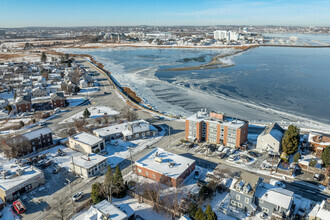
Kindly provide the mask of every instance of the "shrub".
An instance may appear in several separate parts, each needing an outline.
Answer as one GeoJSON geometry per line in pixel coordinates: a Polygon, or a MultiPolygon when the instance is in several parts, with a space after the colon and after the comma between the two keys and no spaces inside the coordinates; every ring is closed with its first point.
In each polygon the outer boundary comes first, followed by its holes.
{"type": "Polygon", "coordinates": [[[294,155],[293,160],[296,164],[301,157],[300,153],[298,152],[294,155]]]}
{"type": "Polygon", "coordinates": [[[309,162],[309,166],[311,167],[315,167],[317,163],[317,160],[314,158],[312,158],[309,162]]]}

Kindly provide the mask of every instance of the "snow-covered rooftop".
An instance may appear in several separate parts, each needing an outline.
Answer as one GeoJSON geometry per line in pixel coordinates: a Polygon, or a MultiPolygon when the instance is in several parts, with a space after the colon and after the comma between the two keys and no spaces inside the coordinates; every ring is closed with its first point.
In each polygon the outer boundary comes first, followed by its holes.
{"type": "Polygon", "coordinates": [[[72,159],[73,163],[77,166],[87,169],[88,169],[98,164],[103,161],[107,160],[107,157],[102,156],[97,154],[92,154],[87,157],[88,156],[74,157],[72,159]]]}
{"type": "Polygon", "coordinates": [[[319,219],[324,220],[329,219],[330,213],[330,202],[326,200],[323,200],[320,206],[320,208],[316,216],[318,220],[319,219]]]}
{"type": "Polygon", "coordinates": [[[81,132],[81,133],[75,135],[70,137],[70,138],[85,144],[92,145],[97,144],[102,141],[103,141],[103,139],[94,135],[93,135],[85,132],[81,132]]]}
{"type": "Polygon", "coordinates": [[[28,139],[28,140],[32,140],[41,136],[41,135],[45,135],[51,133],[52,131],[49,127],[45,126],[46,127],[43,127],[30,131],[27,132],[22,135],[28,139]]]}
{"type": "Polygon", "coordinates": [[[201,111],[194,114],[187,118],[188,121],[199,122],[201,121],[213,123],[220,123],[221,125],[230,127],[238,129],[239,128],[246,124],[246,121],[236,118],[225,116],[227,115],[221,114],[216,113],[214,114],[222,115],[223,117],[222,119],[215,117],[211,117],[211,115],[204,111],[201,111]]]}
{"type": "Polygon", "coordinates": [[[256,192],[256,197],[257,197],[272,204],[274,204],[284,208],[287,209],[289,208],[293,199],[294,192],[278,187],[265,183],[261,183],[257,189],[256,192]]]}
{"type": "Polygon", "coordinates": [[[17,186],[22,184],[28,180],[36,178],[41,175],[43,176],[43,172],[38,169],[32,166],[19,167],[19,166],[13,163],[5,165],[3,168],[3,170],[8,172],[5,179],[4,177],[3,179],[3,174],[1,174],[0,183],[0,188],[4,190],[5,191],[7,191],[17,186]],[[22,170],[21,175],[17,175],[15,171],[22,170]]]}
{"type": "Polygon", "coordinates": [[[108,219],[115,220],[123,220],[127,219],[127,215],[119,209],[110,203],[106,200],[103,200],[103,201],[95,205],[93,205],[87,210],[79,213],[72,218],[72,220],[100,220],[104,219],[104,217],[108,216],[108,219]]]}
{"type": "Polygon", "coordinates": [[[116,133],[121,133],[126,136],[128,135],[132,135],[136,133],[145,132],[150,131],[157,130],[154,126],[149,124],[149,123],[144,120],[139,120],[137,121],[129,122],[110,126],[94,130],[94,134],[97,134],[102,137],[109,135],[118,134],[116,133]]]}
{"type": "Polygon", "coordinates": [[[159,148],[155,148],[155,149],[137,161],[136,160],[136,165],[142,167],[152,170],[156,172],[172,178],[175,179],[179,177],[189,166],[195,162],[196,161],[176,154],[171,153],[159,148]],[[174,163],[174,165],[170,167],[170,163],[174,163]],[[161,162],[156,162],[159,161],[161,162]]]}

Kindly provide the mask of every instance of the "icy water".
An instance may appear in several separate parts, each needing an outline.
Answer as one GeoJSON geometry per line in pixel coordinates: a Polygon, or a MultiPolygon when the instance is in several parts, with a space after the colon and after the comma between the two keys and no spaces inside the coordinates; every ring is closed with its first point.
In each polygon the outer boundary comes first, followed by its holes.
{"type": "Polygon", "coordinates": [[[258,47],[220,60],[225,63],[235,65],[230,67],[222,68],[194,70],[178,71],[169,71],[165,69],[181,67],[196,66],[209,62],[215,55],[224,54],[231,54],[236,50],[230,49],[219,49],[215,50],[203,49],[162,49],[140,48],[126,48],[87,50],[75,50],[70,52],[83,53],[88,53],[104,64],[106,69],[112,72],[117,80],[123,85],[129,86],[143,98],[146,103],[159,110],[170,114],[186,116],[202,108],[224,112],[230,115],[247,119],[257,122],[292,121],[303,124],[308,127],[319,128],[313,121],[330,124],[330,48],[292,48],[270,47],[258,47]]]}

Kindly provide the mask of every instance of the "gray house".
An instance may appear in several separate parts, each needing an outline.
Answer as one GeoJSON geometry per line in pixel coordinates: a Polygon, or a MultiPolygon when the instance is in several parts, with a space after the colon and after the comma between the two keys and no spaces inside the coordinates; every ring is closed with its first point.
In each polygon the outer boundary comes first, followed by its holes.
{"type": "Polygon", "coordinates": [[[258,187],[256,193],[256,203],[258,207],[258,210],[260,210],[265,213],[269,216],[272,216],[276,218],[281,219],[288,217],[290,215],[293,202],[293,197],[294,193],[291,191],[278,187],[265,183],[261,183],[258,187]]]}
{"type": "Polygon", "coordinates": [[[238,209],[246,211],[252,214],[257,210],[257,207],[255,201],[255,196],[256,190],[258,186],[263,180],[262,178],[258,176],[251,173],[246,172],[242,172],[239,178],[238,179],[234,179],[230,188],[230,204],[238,209]]]}
{"type": "Polygon", "coordinates": [[[259,135],[257,139],[257,143],[256,150],[261,151],[270,151],[274,153],[279,153],[281,149],[281,143],[284,133],[285,132],[283,128],[276,123],[266,127],[263,132],[259,135]]]}

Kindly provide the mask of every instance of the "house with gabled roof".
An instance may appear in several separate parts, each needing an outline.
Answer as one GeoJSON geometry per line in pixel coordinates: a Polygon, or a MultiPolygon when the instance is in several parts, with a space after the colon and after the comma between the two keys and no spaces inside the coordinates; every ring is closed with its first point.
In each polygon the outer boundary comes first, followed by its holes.
{"type": "Polygon", "coordinates": [[[50,96],[53,109],[54,108],[61,107],[65,107],[66,105],[66,98],[64,97],[64,93],[62,92],[56,92],[58,93],[54,93],[50,96]]]}
{"type": "Polygon", "coordinates": [[[254,174],[246,172],[242,172],[239,178],[235,178],[232,183],[230,187],[230,205],[239,209],[242,210],[246,211],[252,214],[256,211],[257,211],[257,208],[255,198],[255,194],[259,184],[264,180],[260,177],[254,174]]]}
{"type": "Polygon", "coordinates": [[[284,135],[285,130],[279,125],[275,123],[271,125],[266,127],[262,133],[258,136],[256,150],[263,152],[268,151],[266,152],[279,153],[281,150],[281,145],[282,139],[284,135]]]}
{"type": "Polygon", "coordinates": [[[24,112],[31,111],[31,97],[30,95],[26,95],[24,96],[19,97],[15,100],[16,110],[18,112],[24,112]]]}

